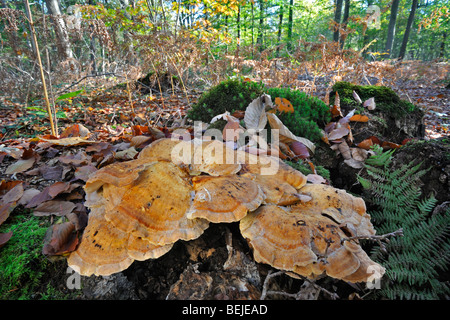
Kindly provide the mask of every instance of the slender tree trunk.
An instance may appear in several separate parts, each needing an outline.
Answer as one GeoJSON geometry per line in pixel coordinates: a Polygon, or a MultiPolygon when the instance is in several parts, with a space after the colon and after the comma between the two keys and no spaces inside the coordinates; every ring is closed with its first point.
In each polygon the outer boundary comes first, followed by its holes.
{"type": "Polygon", "coordinates": [[[288,40],[287,47],[289,51],[292,49],[292,43],[293,25],[293,12],[294,0],[290,0],[289,6],[288,21],[288,40]]]}
{"type": "Polygon", "coordinates": [[[402,43],[399,55],[399,59],[401,60],[405,57],[407,45],[410,33],[414,19],[416,9],[417,9],[418,4],[418,0],[413,0],[411,10],[408,19],[402,43]]]}
{"type": "Polygon", "coordinates": [[[257,44],[259,44],[259,51],[262,51],[263,37],[263,32],[264,14],[264,0],[260,0],[259,3],[260,12],[259,27],[258,33],[257,44]]]}
{"type": "Polygon", "coordinates": [[[279,20],[278,33],[277,38],[277,42],[276,57],[279,57],[279,53],[281,42],[282,29],[283,15],[283,6],[281,3],[280,7],[279,20]]]}
{"type": "Polygon", "coordinates": [[[54,23],[55,28],[55,32],[58,39],[58,50],[63,57],[62,59],[73,58],[73,53],[70,45],[69,38],[64,19],[61,18],[61,13],[60,6],[57,0],[46,0],[46,4],[49,11],[53,16],[52,19],[54,23]]]}
{"type": "Polygon", "coordinates": [[[335,3],[335,15],[334,19],[335,23],[335,29],[333,35],[333,40],[336,42],[340,41],[339,40],[339,31],[341,20],[342,8],[343,0],[336,0],[335,3]]]}
{"type": "MultiPolygon", "coordinates": [[[[440,47],[439,59],[443,59],[445,54],[445,44],[447,37],[448,34],[446,30],[445,29],[442,35],[442,41],[440,47]]],[[[447,85],[447,89],[450,85],[450,83],[448,87],[447,85]]]]}
{"type": "Polygon", "coordinates": [[[240,26],[241,10],[239,5],[236,21],[237,25],[237,45],[239,48],[240,44],[241,34],[241,28],[240,30],[241,24],[240,26]]]}
{"type": "Polygon", "coordinates": [[[393,0],[391,8],[391,12],[390,16],[388,29],[387,38],[385,49],[387,59],[388,58],[390,58],[392,52],[395,34],[395,28],[398,11],[399,4],[400,0],[393,0]]]}
{"type": "MultiPolygon", "coordinates": [[[[342,21],[342,30],[346,31],[349,16],[350,6],[350,0],[345,0],[344,5],[344,13],[342,21]]],[[[347,35],[348,34],[341,34],[340,37],[340,43],[341,49],[343,49],[347,35]]]]}

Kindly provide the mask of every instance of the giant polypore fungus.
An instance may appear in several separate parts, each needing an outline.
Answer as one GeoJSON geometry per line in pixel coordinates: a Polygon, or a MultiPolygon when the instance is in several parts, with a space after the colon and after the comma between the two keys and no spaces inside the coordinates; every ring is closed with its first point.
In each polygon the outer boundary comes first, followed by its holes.
{"type": "Polygon", "coordinates": [[[298,275],[313,277],[322,274],[352,282],[367,281],[372,274],[370,267],[376,266],[383,273],[384,269],[370,259],[360,246],[355,237],[375,234],[363,200],[327,185],[306,184],[306,177],[276,157],[252,154],[231,149],[220,141],[187,141],[160,139],[143,149],[136,160],[112,164],[97,171],[86,183],[86,206],[91,208],[88,224],[78,247],[68,258],[68,265],[83,275],[108,275],[125,269],[135,260],[155,259],[169,251],[177,240],[189,241],[199,237],[210,223],[216,223],[240,221],[240,229],[253,251],[255,260],[298,275]]]}

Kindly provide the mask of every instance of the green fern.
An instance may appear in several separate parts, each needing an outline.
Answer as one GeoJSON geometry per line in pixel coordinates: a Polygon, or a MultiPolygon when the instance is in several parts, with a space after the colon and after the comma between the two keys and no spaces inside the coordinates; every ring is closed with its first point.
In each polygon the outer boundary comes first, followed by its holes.
{"type": "Polygon", "coordinates": [[[439,299],[450,294],[450,287],[448,281],[442,281],[439,277],[439,272],[447,271],[450,260],[450,209],[440,215],[430,215],[437,202],[433,196],[422,200],[421,184],[420,179],[428,170],[420,170],[421,163],[416,165],[406,164],[397,169],[391,169],[393,151],[383,152],[382,147],[374,147],[375,154],[366,160],[367,178],[358,177],[359,181],[368,194],[366,200],[375,210],[370,211],[371,218],[379,234],[389,233],[402,228],[404,236],[391,239],[383,248],[376,246],[372,249],[371,258],[380,263],[386,268],[386,276],[381,289],[375,292],[375,296],[391,299],[439,299]]]}

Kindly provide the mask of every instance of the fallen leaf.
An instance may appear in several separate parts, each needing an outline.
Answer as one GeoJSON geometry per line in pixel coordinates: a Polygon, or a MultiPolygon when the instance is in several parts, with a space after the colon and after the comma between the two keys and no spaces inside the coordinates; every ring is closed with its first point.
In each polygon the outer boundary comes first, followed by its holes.
{"type": "Polygon", "coordinates": [[[28,159],[21,159],[12,164],[6,169],[5,174],[9,174],[20,173],[25,171],[29,169],[33,166],[36,159],[35,157],[32,157],[28,159]]]}
{"type": "Polygon", "coordinates": [[[12,237],[13,233],[14,232],[10,231],[7,233],[0,233],[0,248],[4,246],[10,239],[12,237]]]}
{"type": "Polygon", "coordinates": [[[73,125],[72,125],[67,128],[61,133],[60,138],[81,137],[87,137],[90,133],[90,132],[86,127],[81,124],[75,124],[73,125]]]}
{"type": "Polygon", "coordinates": [[[279,112],[292,113],[294,112],[294,108],[291,102],[285,98],[276,97],[274,102],[279,112]]]}
{"type": "Polygon", "coordinates": [[[293,141],[290,146],[290,148],[297,157],[301,159],[309,158],[310,156],[308,149],[304,144],[298,141],[293,141]]]}
{"type": "Polygon", "coordinates": [[[308,174],[307,177],[307,181],[312,183],[315,184],[325,184],[327,183],[326,179],[321,176],[317,174],[308,174]]]}
{"type": "Polygon", "coordinates": [[[385,142],[382,142],[381,146],[384,150],[389,149],[397,149],[401,147],[402,145],[397,144],[392,142],[387,141],[383,141],[385,142]]]}
{"type": "Polygon", "coordinates": [[[330,141],[336,140],[348,135],[349,134],[349,130],[346,126],[342,126],[338,128],[331,131],[328,135],[328,140],[332,140],[330,141]]]}
{"type": "Polygon", "coordinates": [[[330,112],[331,112],[333,118],[342,117],[343,117],[343,115],[341,111],[341,108],[339,106],[335,105],[332,105],[334,106],[330,108],[330,112]]]}
{"type": "Polygon", "coordinates": [[[42,252],[45,255],[61,255],[75,250],[79,242],[78,238],[78,234],[75,230],[75,225],[71,222],[64,222],[66,223],[57,224],[50,226],[48,229],[44,239],[44,244],[42,252]]]}
{"type": "Polygon", "coordinates": [[[354,159],[358,161],[364,162],[367,158],[368,156],[368,151],[364,149],[360,148],[351,148],[351,154],[353,158],[354,159]]]}
{"type": "Polygon", "coordinates": [[[34,209],[33,214],[33,215],[38,216],[48,216],[50,215],[63,216],[70,213],[75,208],[75,204],[73,202],[67,201],[54,200],[50,200],[42,203],[34,209]]]}
{"type": "Polygon", "coordinates": [[[288,143],[288,144],[294,141],[298,141],[304,144],[307,148],[313,152],[315,151],[315,145],[309,140],[305,138],[295,136],[281,121],[275,114],[267,113],[267,118],[272,129],[276,129],[279,130],[279,139],[281,142],[288,143]]]}
{"type": "Polygon", "coordinates": [[[120,160],[130,160],[134,159],[138,152],[134,147],[130,147],[130,148],[117,152],[115,154],[114,158],[120,160]]]}
{"type": "Polygon", "coordinates": [[[227,123],[224,128],[222,134],[224,142],[225,141],[237,141],[241,132],[243,132],[243,130],[240,126],[239,122],[237,119],[235,120],[230,117],[229,116],[227,123]]]}
{"type": "Polygon", "coordinates": [[[55,166],[41,165],[43,166],[39,167],[39,171],[42,176],[45,180],[61,180],[63,171],[63,167],[59,165],[60,166],[55,166]]]}
{"type": "Polygon", "coordinates": [[[86,182],[89,178],[97,169],[95,166],[91,165],[85,165],[87,166],[78,167],[75,171],[74,175],[75,179],[78,179],[86,182]]]}
{"type": "Polygon", "coordinates": [[[265,94],[260,97],[253,100],[247,107],[245,111],[244,120],[245,125],[247,130],[253,129],[256,130],[260,130],[264,129],[267,123],[267,116],[265,110],[266,106],[273,106],[270,96],[265,94]]]}
{"type": "Polygon", "coordinates": [[[355,122],[368,122],[369,120],[369,118],[367,116],[358,114],[359,115],[354,115],[348,120],[355,122]]]}
{"type": "Polygon", "coordinates": [[[16,202],[17,201],[23,196],[24,191],[23,187],[23,183],[20,183],[15,186],[3,196],[1,200],[3,204],[16,202]]]}
{"type": "Polygon", "coordinates": [[[344,160],[344,164],[345,163],[349,166],[356,169],[360,169],[364,167],[364,163],[363,161],[359,161],[352,158],[350,159],[348,159],[344,160]]]}
{"type": "Polygon", "coordinates": [[[24,206],[28,204],[32,198],[41,192],[37,189],[31,188],[24,190],[23,194],[18,203],[19,204],[24,206]]]}
{"type": "Polygon", "coordinates": [[[7,219],[16,206],[16,204],[14,203],[6,203],[1,205],[0,206],[0,225],[7,219]]]}
{"type": "Polygon", "coordinates": [[[68,182],[57,182],[48,187],[48,193],[51,198],[53,198],[62,193],[66,191],[70,188],[70,183],[68,182]]]}
{"type": "Polygon", "coordinates": [[[343,142],[338,145],[338,149],[339,151],[342,155],[345,160],[353,159],[352,158],[350,149],[348,145],[344,140],[343,142]]]}
{"type": "Polygon", "coordinates": [[[94,143],[98,143],[97,141],[93,141],[84,139],[79,137],[73,137],[58,139],[46,139],[41,137],[40,140],[48,142],[52,144],[63,146],[72,146],[88,144],[94,143]]]}
{"type": "Polygon", "coordinates": [[[365,150],[369,150],[372,145],[373,147],[373,143],[374,144],[372,139],[368,138],[362,141],[358,144],[357,143],[357,147],[361,148],[365,150]]]}
{"type": "Polygon", "coordinates": [[[361,104],[362,102],[361,98],[359,96],[356,92],[356,91],[353,90],[352,94],[353,94],[354,99],[359,103],[361,104]]]}
{"type": "Polygon", "coordinates": [[[364,103],[363,106],[368,108],[368,110],[374,110],[376,107],[375,101],[373,96],[372,98],[367,99],[364,103]]]}

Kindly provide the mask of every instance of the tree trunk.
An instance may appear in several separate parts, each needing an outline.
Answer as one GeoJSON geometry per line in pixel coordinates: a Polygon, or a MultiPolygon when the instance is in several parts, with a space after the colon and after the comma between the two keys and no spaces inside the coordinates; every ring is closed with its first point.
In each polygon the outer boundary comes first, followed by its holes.
{"type": "Polygon", "coordinates": [[[288,41],[287,45],[289,51],[290,50],[292,49],[292,40],[293,22],[293,12],[294,0],[290,0],[289,8],[288,25],[288,41]]]}
{"type": "Polygon", "coordinates": [[[336,0],[335,5],[335,17],[334,19],[335,23],[335,27],[333,35],[333,40],[336,42],[340,41],[339,40],[339,30],[341,21],[341,17],[343,0],[336,0]]]}
{"type": "Polygon", "coordinates": [[[263,32],[264,14],[264,0],[260,0],[259,3],[260,11],[259,28],[258,32],[257,43],[259,46],[259,51],[262,51],[263,37],[263,32]]]}
{"type": "Polygon", "coordinates": [[[418,5],[418,0],[413,0],[411,9],[407,23],[400,51],[399,58],[401,60],[403,59],[406,53],[406,50],[409,36],[414,19],[416,9],[418,5]]]}
{"type": "Polygon", "coordinates": [[[49,11],[53,16],[52,19],[54,23],[56,36],[57,36],[58,42],[59,45],[57,47],[60,54],[62,55],[63,59],[73,58],[73,53],[70,45],[69,38],[64,19],[61,18],[61,13],[60,6],[57,0],[46,0],[46,4],[49,11]]]}
{"type": "MultiPolygon", "coordinates": [[[[441,59],[443,59],[445,54],[445,44],[447,36],[447,32],[446,29],[443,33],[442,41],[441,43],[439,57],[441,59]]],[[[446,87],[449,88],[450,84],[449,82],[449,85],[446,87]]]]}
{"type": "Polygon", "coordinates": [[[237,45],[239,48],[240,44],[241,32],[240,26],[241,28],[240,23],[241,14],[240,5],[238,8],[237,19],[236,17],[237,29],[237,45]]]}
{"type": "Polygon", "coordinates": [[[276,57],[279,57],[279,53],[281,42],[282,29],[283,15],[283,5],[280,5],[279,22],[278,32],[277,39],[278,44],[277,45],[276,53],[276,57]]]}
{"type": "Polygon", "coordinates": [[[398,11],[399,4],[400,0],[393,0],[391,8],[391,11],[389,23],[387,37],[386,45],[385,47],[386,57],[389,58],[391,54],[392,51],[395,34],[395,28],[398,11]]]}
{"type": "MultiPolygon", "coordinates": [[[[345,32],[347,25],[349,16],[350,6],[350,0],[345,0],[344,7],[344,13],[342,23],[342,28],[345,32]]],[[[341,49],[343,49],[347,34],[341,34],[340,37],[340,43],[341,49]]]]}

